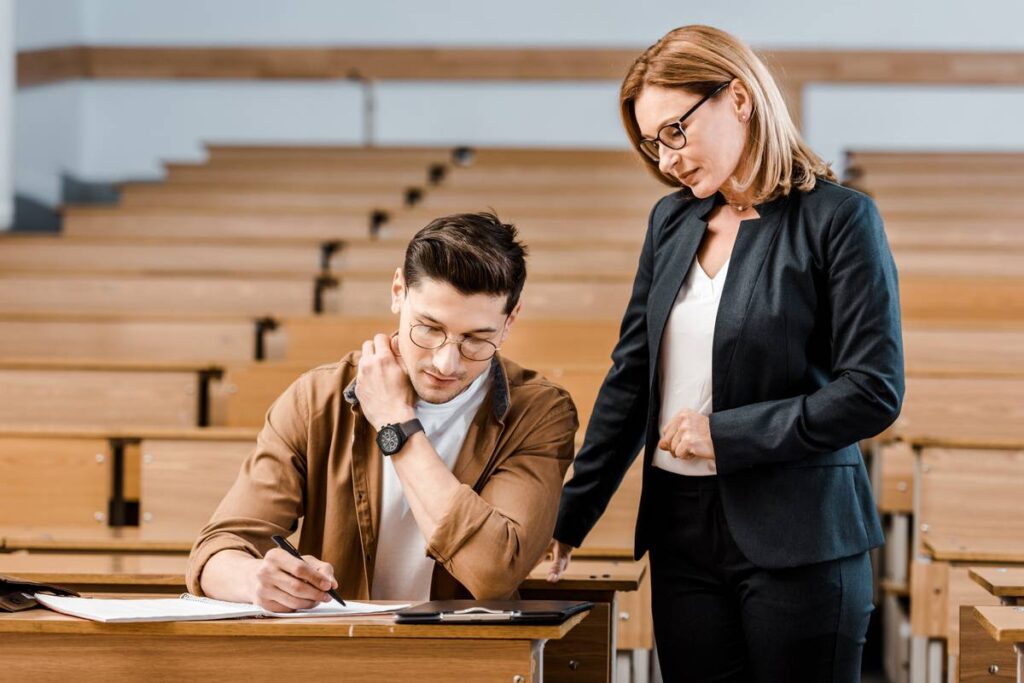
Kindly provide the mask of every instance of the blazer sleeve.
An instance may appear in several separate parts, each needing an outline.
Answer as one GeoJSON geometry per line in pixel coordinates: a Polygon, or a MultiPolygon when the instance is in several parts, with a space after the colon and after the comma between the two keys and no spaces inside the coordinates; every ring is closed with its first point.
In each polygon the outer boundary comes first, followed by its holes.
{"type": "Polygon", "coordinates": [[[898,418],[904,394],[904,371],[897,273],[878,212],[871,198],[859,194],[844,201],[837,207],[826,236],[827,306],[822,308],[830,316],[832,352],[832,380],[813,393],[733,408],[710,414],[710,426],[718,473],[727,474],[763,464],[778,463],[833,452],[884,431],[898,418]]]}
{"type": "Polygon", "coordinates": [[[620,336],[612,354],[612,366],[602,383],[586,430],[584,443],[573,462],[573,477],[563,486],[554,537],[577,548],[602,514],[625,474],[644,443],[649,396],[649,372],[647,324],[647,301],[653,273],[656,218],[664,199],[655,206],[650,216],[630,299],[620,327],[620,336]]]}

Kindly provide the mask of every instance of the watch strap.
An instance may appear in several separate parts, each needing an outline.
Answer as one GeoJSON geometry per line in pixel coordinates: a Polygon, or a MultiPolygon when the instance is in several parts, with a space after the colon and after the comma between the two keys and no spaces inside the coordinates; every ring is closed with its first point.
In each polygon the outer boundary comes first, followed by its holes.
{"type": "Polygon", "coordinates": [[[397,426],[405,438],[407,440],[416,433],[425,430],[421,422],[418,418],[415,418],[399,424],[397,426]]]}

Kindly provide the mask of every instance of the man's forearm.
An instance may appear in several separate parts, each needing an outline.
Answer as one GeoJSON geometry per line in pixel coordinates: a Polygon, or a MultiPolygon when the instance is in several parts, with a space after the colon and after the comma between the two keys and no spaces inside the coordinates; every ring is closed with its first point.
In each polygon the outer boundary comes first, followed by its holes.
{"type": "Polygon", "coordinates": [[[414,517],[425,539],[432,538],[439,523],[448,508],[453,495],[458,490],[460,483],[444,464],[423,432],[418,432],[405,445],[401,452],[391,457],[414,517]]]}
{"type": "Polygon", "coordinates": [[[200,579],[200,584],[204,594],[211,598],[228,601],[249,603],[253,601],[252,590],[252,577],[259,565],[260,560],[238,550],[222,550],[211,557],[203,569],[200,579]]]}

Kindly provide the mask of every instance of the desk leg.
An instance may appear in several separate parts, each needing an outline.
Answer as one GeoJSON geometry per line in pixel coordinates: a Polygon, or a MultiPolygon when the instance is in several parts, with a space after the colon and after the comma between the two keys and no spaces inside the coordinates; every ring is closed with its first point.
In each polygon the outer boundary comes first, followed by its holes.
{"type": "Polygon", "coordinates": [[[1014,650],[1017,658],[1016,675],[1016,679],[1017,683],[1024,683],[1024,643],[1018,643],[1014,645],[1014,650]]]}
{"type": "MultiPolygon", "coordinates": [[[[615,680],[616,654],[616,601],[614,590],[602,595],[589,594],[586,598],[594,603],[594,607],[580,624],[562,639],[548,642],[544,658],[546,683],[611,683],[615,680]]],[[[550,590],[540,591],[520,591],[522,599],[581,600],[580,592],[550,590]]]]}
{"type": "Polygon", "coordinates": [[[532,641],[531,662],[533,680],[537,683],[543,683],[544,677],[544,648],[547,641],[543,639],[532,641]]]}

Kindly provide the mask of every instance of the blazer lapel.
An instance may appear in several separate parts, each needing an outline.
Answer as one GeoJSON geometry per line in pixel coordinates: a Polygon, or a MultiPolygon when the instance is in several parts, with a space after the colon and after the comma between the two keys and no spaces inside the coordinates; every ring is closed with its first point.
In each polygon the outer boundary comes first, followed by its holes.
{"type": "Polygon", "coordinates": [[[781,225],[779,217],[782,200],[778,199],[758,207],[760,218],[742,221],[730,259],[729,267],[716,318],[713,346],[712,363],[713,410],[718,410],[727,395],[725,391],[738,339],[748,314],[753,293],[763,271],[764,263],[781,225]]]}
{"type": "Polygon", "coordinates": [[[707,228],[706,216],[715,205],[715,196],[703,199],[683,220],[668,228],[671,232],[662,236],[662,241],[668,254],[659,264],[656,253],[655,278],[648,300],[648,331],[651,342],[650,361],[652,390],[655,385],[661,343],[665,327],[681,286],[692,264],[707,228]]]}

